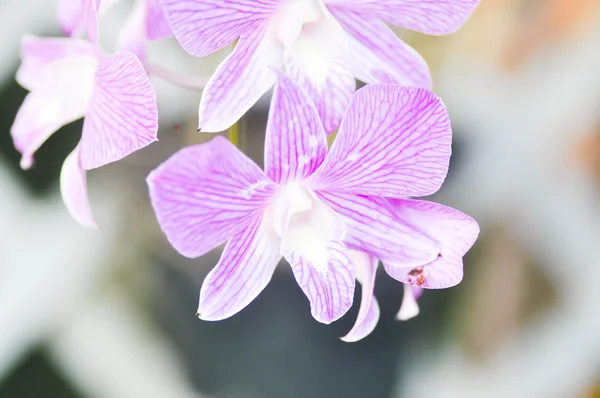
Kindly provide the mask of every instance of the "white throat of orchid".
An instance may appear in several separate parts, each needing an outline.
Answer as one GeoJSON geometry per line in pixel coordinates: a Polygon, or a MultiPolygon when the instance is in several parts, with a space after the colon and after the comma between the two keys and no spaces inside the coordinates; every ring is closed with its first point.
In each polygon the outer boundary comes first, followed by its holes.
{"type": "Polygon", "coordinates": [[[283,64],[289,68],[298,68],[301,73],[318,86],[325,82],[335,60],[343,56],[348,46],[348,39],[346,33],[326,7],[322,0],[288,0],[272,18],[269,27],[267,34],[276,46],[283,49],[283,64]]]}
{"type": "Polygon", "coordinates": [[[299,255],[321,273],[327,273],[330,255],[329,250],[331,240],[340,242],[344,239],[346,232],[345,225],[339,216],[328,207],[308,188],[299,181],[295,181],[279,187],[279,191],[267,208],[263,220],[263,226],[281,239],[281,254],[288,259],[291,254],[299,255]]]}

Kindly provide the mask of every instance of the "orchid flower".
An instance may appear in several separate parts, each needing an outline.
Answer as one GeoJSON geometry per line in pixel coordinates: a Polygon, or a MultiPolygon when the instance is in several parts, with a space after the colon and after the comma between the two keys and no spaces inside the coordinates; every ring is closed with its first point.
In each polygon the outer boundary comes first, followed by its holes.
{"type": "Polygon", "coordinates": [[[234,50],[221,64],[205,88],[199,107],[199,129],[204,132],[220,132],[233,125],[275,82],[275,76],[269,67],[281,68],[309,93],[317,107],[326,131],[330,133],[336,130],[355,90],[355,77],[367,83],[390,82],[429,89],[431,83],[427,65],[419,54],[402,42],[384,22],[432,35],[442,35],[454,32],[464,23],[478,4],[479,0],[182,0],[161,0],[165,14],[171,25],[175,36],[185,50],[196,56],[207,56],[239,38],[234,50]]]}
{"type": "Polygon", "coordinates": [[[355,285],[355,265],[348,253],[348,248],[365,252],[394,266],[413,268],[430,263],[439,257],[444,245],[409,221],[397,217],[392,203],[385,197],[428,196],[438,190],[446,175],[450,156],[451,130],[447,113],[441,100],[428,90],[384,84],[366,86],[356,93],[345,115],[336,139],[328,153],[326,134],[314,104],[305,92],[280,71],[276,71],[277,81],[266,131],[264,172],[232,144],[220,136],[207,143],[182,149],[151,173],[148,178],[151,201],[160,225],[170,243],[184,256],[195,259],[227,241],[219,263],[207,276],[200,291],[198,315],[203,320],[219,320],[232,316],[250,303],[267,285],[281,256],[287,260],[299,285],[309,300],[313,317],[324,324],[340,318],[352,304],[355,285]]]}
{"type": "MultiPolygon", "coordinates": [[[[395,263],[383,260],[384,269],[390,276],[404,284],[403,302],[396,319],[407,320],[419,314],[417,300],[423,289],[438,289],[456,286],[463,279],[463,266],[462,257],[471,248],[478,236],[479,230],[477,222],[470,217],[454,209],[432,202],[410,199],[390,199],[389,204],[396,217],[409,224],[414,225],[441,244],[441,251],[436,259],[424,265],[412,268],[400,267],[395,263]]],[[[379,307],[373,293],[376,273],[379,261],[377,257],[367,253],[352,251],[352,257],[357,270],[357,279],[362,285],[361,303],[357,320],[352,330],[341,339],[348,342],[359,340],[367,336],[375,327],[379,318],[379,307]]],[[[337,207],[331,206],[334,211],[337,207]]]]}
{"type": "Polygon", "coordinates": [[[17,73],[17,81],[30,92],[26,97],[11,128],[11,133],[15,146],[22,155],[21,168],[28,169],[33,163],[33,155],[46,140],[61,127],[85,116],[81,140],[64,162],[61,173],[61,193],[67,209],[78,222],[86,226],[96,226],[89,207],[86,190],[86,171],[114,162],[157,140],[158,121],[155,93],[142,65],[133,53],[125,51],[110,55],[103,55],[93,43],[76,38],[40,38],[29,36],[23,39],[21,49],[22,63],[17,73]]]}

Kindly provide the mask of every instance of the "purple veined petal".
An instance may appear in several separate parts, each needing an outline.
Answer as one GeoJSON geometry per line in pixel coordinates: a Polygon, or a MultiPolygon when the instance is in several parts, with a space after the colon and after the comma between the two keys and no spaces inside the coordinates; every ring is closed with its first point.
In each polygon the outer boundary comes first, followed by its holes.
{"type": "Polygon", "coordinates": [[[431,88],[431,78],[428,66],[422,57],[413,49],[402,41],[393,31],[377,18],[367,16],[342,8],[331,7],[331,12],[352,38],[349,41],[350,51],[346,60],[350,66],[353,73],[358,79],[368,83],[382,82],[387,83],[396,83],[407,86],[427,88],[431,88]]]}
{"type": "MultiPolygon", "coordinates": [[[[298,189],[294,182],[284,186],[292,196],[282,201],[294,204],[295,209],[291,212],[277,211],[278,204],[283,198],[279,195],[267,211],[266,218],[277,222],[286,217],[283,223],[285,228],[282,234],[281,253],[291,265],[295,278],[310,302],[312,315],[317,321],[328,324],[340,318],[352,306],[355,283],[355,268],[347,253],[343,240],[346,233],[346,227],[342,218],[333,211],[324,203],[306,190],[298,189]]],[[[277,225],[274,230],[280,234],[277,225]]]]}
{"type": "Polygon", "coordinates": [[[446,176],[451,152],[451,124],[443,102],[434,94],[426,90],[390,84],[377,84],[364,87],[355,94],[343,120],[338,134],[326,158],[317,171],[309,178],[314,189],[343,192],[362,195],[392,197],[425,196],[435,193],[440,187],[446,176]]]}
{"type": "Polygon", "coordinates": [[[208,143],[182,149],[153,171],[147,178],[151,201],[159,223],[171,245],[184,256],[192,258],[198,257],[218,246],[250,225],[263,211],[272,198],[274,191],[274,186],[264,175],[263,171],[225,138],[218,136],[208,143]]]}
{"type": "Polygon", "coordinates": [[[81,118],[85,114],[92,95],[94,74],[98,61],[95,57],[87,55],[81,56],[71,56],[54,61],[41,70],[33,91],[27,95],[17,114],[11,129],[11,134],[16,149],[22,154],[21,167],[27,170],[33,163],[33,155],[42,144],[55,132],[64,125],[81,118]]]}
{"type": "Polygon", "coordinates": [[[279,251],[280,239],[261,226],[262,214],[257,214],[248,225],[229,240],[218,263],[208,275],[203,283],[200,293],[198,316],[202,320],[213,321],[220,320],[230,317],[243,309],[259,295],[269,282],[281,256],[279,251]]]}
{"type": "Polygon", "coordinates": [[[373,15],[395,25],[408,29],[431,35],[447,35],[455,32],[464,24],[479,4],[480,0],[435,0],[431,1],[397,0],[325,0],[328,5],[338,6],[351,10],[357,14],[373,15]]]}
{"type": "Polygon", "coordinates": [[[290,63],[286,65],[287,74],[306,91],[316,106],[324,128],[327,134],[331,134],[339,128],[343,115],[347,108],[356,89],[355,77],[347,66],[342,62],[338,60],[333,63],[325,80],[322,84],[316,84],[305,75],[297,65],[290,63]]]}
{"type": "Polygon", "coordinates": [[[374,291],[376,272],[379,260],[363,252],[349,250],[350,256],[356,268],[356,278],[362,286],[361,301],[360,307],[356,322],[350,332],[345,336],[340,339],[346,342],[355,342],[360,340],[369,335],[374,329],[379,320],[380,312],[378,303],[374,296],[374,291]]]}
{"type": "Polygon", "coordinates": [[[197,56],[206,56],[225,46],[241,36],[246,36],[261,26],[263,26],[285,0],[161,0],[164,12],[176,38],[184,49],[191,54],[197,56]]]}
{"type": "Polygon", "coordinates": [[[415,317],[419,314],[420,310],[417,301],[422,293],[422,289],[418,287],[404,284],[404,289],[403,300],[399,311],[396,316],[396,320],[405,321],[415,317]]]}
{"type": "Polygon", "coordinates": [[[98,13],[100,0],[59,0],[58,5],[58,13],[57,15],[59,23],[64,33],[70,36],[79,36],[85,33],[91,41],[95,43],[98,37],[98,13]]]}
{"type": "Polygon", "coordinates": [[[146,6],[146,26],[147,36],[149,40],[156,40],[169,37],[173,34],[170,26],[166,18],[161,4],[159,0],[145,0],[146,6]]]}
{"type": "Polygon", "coordinates": [[[64,204],[71,215],[77,222],[86,227],[99,228],[92,215],[88,199],[87,191],[86,170],[82,167],[79,156],[79,147],[76,147],[74,151],[68,155],[63,164],[60,177],[60,188],[64,204]]]}
{"type": "Polygon", "coordinates": [[[72,56],[86,56],[95,57],[95,51],[93,45],[89,42],[81,39],[73,38],[41,38],[31,35],[25,35],[21,41],[21,64],[16,75],[16,79],[19,84],[30,91],[34,89],[39,83],[44,81],[44,70],[47,66],[55,61],[72,56]]]}
{"type": "Polygon", "coordinates": [[[275,82],[276,77],[270,66],[279,67],[281,63],[281,50],[276,49],[270,40],[263,40],[267,28],[263,26],[246,35],[242,35],[234,50],[219,66],[207,84],[203,92],[199,108],[199,131],[206,132],[218,132],[223,131],[230,127],[236,122],[259,100],[261,96],[271,88],[275,82]]]}
{"type": "Polygon", "coordinates": [[[342,317],[352,305],[355,285],[355,272],[354,265],[350,259],[344,246],[339,242],[330,242],[327,251],[327,263],[325,268],[317,268],[304,257],[298,253],[290,253],[285,257],[291,266],[297,282],[309,300],[311,307],[311,313],[314,318],[321,323],[328,324],[342,317]]]}
{"type": "Polygon", "coordinates": [[[266,175],[273,181],[279,184],[284,184],[291,180],[303,179],[312,174],[317,167],[321,164],[327,152],[327,142],[325,133],[315,106],[302,90],[280,71],[276,71],[278,78],[270,108],[265,141],[265,167],[266,175]]]}
{"type": "Polygon", "coordinates": [[[438,258],[442,246],[422,230],[416,226],[396,217],[386,199],[354,195],[336,192],[317,191],[317,196],[322,200],[337,214],[343,217],[343,221],[347,229],[344,241],[349,248],[366,252],[383,261],[391,261],[404,267],[413,267],[428,263],[438,258]]]}
{"type": "Polygon", "coordinates": [[[470,217],[454,209],[435,203],[417,200],[399,200],[389,200],[395,214],[398,218],[418,227],[426,232],[441,244],[441,252],[439,257],[433,261],[422,266],[412,268],[398,267],[402,265],[391,261],[385,261],[384,266],[389,275],[404,283],[424,288],[436,289],[452,287],[459,283],[463,276],[463,266],[462,257],[472,246],[478,237],[479,229],[477,222],[470,217]]]}
{"type": "Polygon", "coordinates": [[[157,140],[158,122],[158,113],[155,93],[152,85],[141,63],[133,53],[122,51],[101,60],[96,73],[94,91],[84,123],[81,144],[81,157],[83,166],[88,170],[119,160],[157,140]]]}

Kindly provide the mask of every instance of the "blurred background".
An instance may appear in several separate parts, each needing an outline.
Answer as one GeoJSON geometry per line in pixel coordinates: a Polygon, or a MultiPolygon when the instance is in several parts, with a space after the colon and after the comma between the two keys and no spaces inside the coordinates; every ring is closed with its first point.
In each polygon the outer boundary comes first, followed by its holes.
{"type": "MultiPolygon", "coordinates": [[[[453,157],[447,183],[433,199],[475,216],[481,227],[481,237],[465,259],[465,281],[452,289],[426,292],[421,299],[421,315],[404,323],[393,320],[402,300],[402,286],[384,273],[378,275],[376,294],[381,306],[381,320],[374,332],[360,343],[344,343],[339,340],[355,322],[357,307],[330,327],[312,320],[308,303],[285,264],[281,264],[269,286],[246,310],[228,320],[212,323],[195,318],[199,285],[220,256],[218,250],[197,260],[184,259],[172,249],[160,231],[149,205],[145,175],[179,148],[207,139],[195,131],[200,91],[186,90],[156,78],[161,122],[159,142],[115,164],[88,173],[91,205],[103,231],[83,229],[67,214],[58,192],[60,166],[80,138],[81,121],[65,127],[37,151],[35,168],[21,172],[8,131],[26,92],[14,82],[20,37],[24,34],[59,36],[53,0],[4,0],[0,1],[0,313],[0,398],[252,398],[549,397],[600,398],[600,77],[600,0],[484,0],[469,22],[455,35],[435,38],[398,30],[399,35],[423,54],[433,70],[435,91],[442,96],[450,111],[454,129],[453,157]]],[[[199,60],[184,53],[172,38],[152,44],[149,58],[171,71],[206,79],[230,49],[199,60]]],[[[241,121],[240,144],[245,152],[261,163],[268,97],[264,99],[241,121]]],[[[111,9],[102,21],[103,40],[109,49],[133,4],[125,1],[111,9]]]]}

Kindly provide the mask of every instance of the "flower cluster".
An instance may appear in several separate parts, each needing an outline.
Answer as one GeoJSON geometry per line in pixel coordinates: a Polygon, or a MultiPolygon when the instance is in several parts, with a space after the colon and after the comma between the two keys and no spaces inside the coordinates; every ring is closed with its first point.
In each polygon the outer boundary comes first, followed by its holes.
{"type": "Polygon", "coordinates": [[[61,191],[68,210],[82,225],[96,225],[87,201],[85,171],[116,161],[156,140],[158,121],[155,95],[147,73],[146,47],[149,41],[173,35],[189,54],[204,57],[234,42],[234,49],[213,74],[203,92],[199,108],[199,132],[220,132],[234,125],[263,94],[274,86],[266,132],[264,171],[224,137],[216,136],[210,142],[182,149],[148,175],[151,202],[160,225],[171,245],[184,256],[196,258],[225,243],[220,261],[208,275],[200,291],[198,318],[219,321],[241,311],[265,288],[282,257],[290,264],[293,274],[310,303],[313,318],[328,324],[342,317],[353,304],[356,279],[362,286],[361,306],[355,326],[342,340],[356,341],[371,333],[379,318],[379,308],[373,292],[379,262],[390,276],[405,284],[404,302],[397,318],[405,320],[419,313],[416,301],[422,289],[448,288],[462,281],[462,257],[475,242],[479,231],[476,221],[454,209],[413,198],[431,195],[439,189],[447,174],[451,148],[451,124],[442,101],[429,90],[431,82],[425,61],[395,35],[386,23],[434,35],[450,34],[461,26],[477,6],[479,0],[139,0],[120,34],[118,53],[103,53],[98,40],[98,16],[111,0],[60,0],[58,20],[69,38],[24,38],[22,45],[22,64],[17,75],[18,82],[30,91],[17,116],[11,132],[25,168],[32,166],[34,153],[60,126],[85,116],[81,141],[62,166],[61,191]],[[356,79],[368,84],[356,92],[356,79]],[[326,135],[336,132],[331,148],[326,135]]]}

